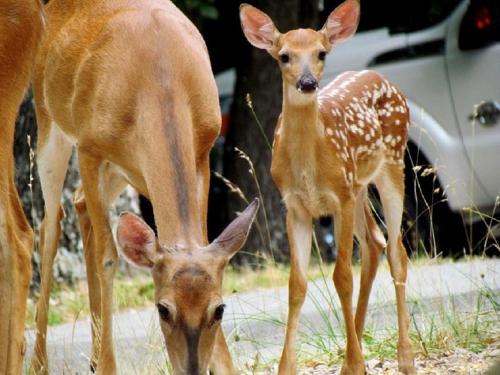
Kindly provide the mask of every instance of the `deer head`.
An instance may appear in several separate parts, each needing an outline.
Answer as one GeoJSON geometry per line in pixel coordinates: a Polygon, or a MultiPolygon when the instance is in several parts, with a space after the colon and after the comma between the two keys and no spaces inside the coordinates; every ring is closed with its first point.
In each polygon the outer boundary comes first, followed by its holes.
{"type": "Polygon", "coordinates": [[[314,99],[323,73],[326,55],[331,51],[333,46],[350,38],[355,32],[359,22],[360,5],[358,0],[347,0],[336,8],[329,16],[325,24],[321,30],[317,31],[310,29],[296,29],[283,34],[279,32],[268,15],[253,6],[246,4],[240,5],[240,18],[243,31],[248,41],[255,47],[266,50],[278,63],[282,74],[285,92],[292,99],[296,101],[307,102],[314,99]]]}
{"type": "Polygon", "coordinates": [[[136,266],[151,269],[155,287],[155,303],[159,313],[161,330],[164,336],[167,349],[175,374],[184,374],[195,375],[206,374],[211,355],[216,334],[222,320],[225,306],[222,299],[222,281],[224,269],[230,259],[244,244],[259,206],[259,202],[257,198],[210,244],[201,248],[167,248],[158,243],[153,230],[141,219],[132,213],[125,213],[120,216],[116,233],[117,241],[125,258],[136,266]]]}

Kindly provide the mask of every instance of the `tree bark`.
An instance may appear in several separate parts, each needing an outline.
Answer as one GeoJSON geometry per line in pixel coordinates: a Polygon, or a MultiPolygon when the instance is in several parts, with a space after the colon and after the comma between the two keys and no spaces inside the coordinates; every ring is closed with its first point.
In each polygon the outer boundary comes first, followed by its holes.
{"type": "MultiPolygon", "coordinates": [[[[227,138],[225,154],[225,176],[239,187],[248,199],[259,196],[259,185],[262,194],[263,202],[257,218],[257,230],[253,230],[248,239],[246,247],[247,251],[253,253],[266,253],[280,261],[288,258],[288,247],[286,239],[284,220],[284,205],[270,175],[271,153],[269,146],[272,142],[275,125],[281,109],[282,101],[282,85],[281,74],[275,61],[266,52],[252,47],[244,38],[240,30],[242,47],[238,53],[240,57],[237,66],[237,77],[231,119],[231,124],[227,138]],[[249,164],[245,159],[240,157],[235,147],[248,154],[255,170],[255,177],[249,173],[249,164]],[[246,95],[250,94],[252,105],[258,120],[262,125],[262,132],[247,102],[246,95]]],[[[258,0],[252,3],[268,14],[281,32],[300,27],[317,27],[318,15],[318,0],[286,0],[282,1],[258,0]]],[[[228,220],[234,217],[234,212],[243,210],[242,199],[236,194],[229,194],[227,204],[228,220]]],[[[246,257],[247,261],[254,262],[256,259],[246,257]]]]}

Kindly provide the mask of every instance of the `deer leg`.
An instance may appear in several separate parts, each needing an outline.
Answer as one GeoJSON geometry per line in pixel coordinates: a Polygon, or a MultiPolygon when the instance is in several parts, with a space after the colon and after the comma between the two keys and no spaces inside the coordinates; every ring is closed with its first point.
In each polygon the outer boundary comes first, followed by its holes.
{"type": "Polygon", "coordinates": [[[100,310],[101,298],[99,281],[96,270],[96,252],[94,236],[83,193],[81,186],[75,193],[74,205],[79,217],[80,231],[83,243],[86,266],[86,270],[91,316],[92,348],[90,363],[91,372],[95,372],[99,355],[100,347],[99,336],[101,311],[100,310]]]}
{"type": "Polygon", "coordinates": [[[355,200],[353,196],[342,200],[340,209],[335,216],[335,234],[337,242],[337,259],[333,275],[333,281],[339,297],[345,322],[346,330],[346,351],[344,361],[341,372],[342,375],[353,374],[364,374],[365,370],[363,357],[356,332],[352,308],[352,298],[353,286],[352,263],[353,233],[355,206],[355,200]]]}
{"type": "Polygon", "coordinates": [[[124,185],[118,184],[114,187],[114,183],[109,177],[109,172],[103,161],[88,154],[80,152],[79,157],[83,191],[85,196],[85,204],[89,217],[93,234],[93,243],[95,247],[91,250],[94,254],[88,254],[95,256],[94,264],[90,261],[91,267],[95,265],[95,270],[87,270],[87,272],[95,272],[99,281],[100,293],[100,326],[98,331],[100,340],[100,349],[97,367],[97,374],[106,375],[116,373],[116,364],[113,347],[112,330],[113,286],[113,281],[117,266],[118,257],[109,221],[108,212],[109,201],[114,198],[114,192],[121,191],[124,185]]]}
{"type": "Polygon", "coordinates": [[[361,253],[361,276],[359,294],[356,309],[355,320],[356,332],[361,348],[362,346],[362,341],[364,325],[368,306],[369,298],[372,287],[373,281],[376,275],[380,255],[386,245],[384,237],[374,218],[368,203],[366,188],[358,196],[356,207],[355,227],[354,231],[360,245],[361,253]]]}
{"type": "Polygon", "coordinates": [[[50,127],[44,126],[38,129],[50,129],[46,138],[42,132],[41,134],[37,160],[41,186],[45,202],[45,214],[40,231],[41,277],[40,295],[37,303],[36,322],[36,339],[34,353],[31,363],[32,369],[36,374],[48,374],[48,365],[46,349],[46,339],[48,315],[49,301],[52,282],[52,271],[54,258],[56,254],[61,231],[60,224],[63,214],[60,204],[63,187],[72,147],[54,123],[50,127]]]}
{"type": "Polygon", "coordinates": [[[287,214],[287,231],[288,235],[291,259],[290,258],[291,266],[289,281],[289,307],[287,324],[285,342],[279,366],[279,374],[284,375],[295,374],[297,370],[295,348],[295,343],[297,334],[300,311],[305,299],[307,288],[307,270],[309,262],[311,248],[312,228],[312,217],[301,207],[289,207],[287,214]]]}
{"type": "MultiPolygon", "coordinates": [[[[94,235],[85,199],[81,186],[75,193],[75,207],[78,213],[80,225],[81,235],[83,240],[89,298],[91,314],[92,346],[92,351],[90,365],[91,372],[95,372],[100,350],[100,336],[99,334],[101,326],[100,320],[101,314],[101,294],[99,280],[96,265],[96,249],[94,235]]],[[[103,190],[107,193],[106,200],[109,206],[123,190],[127,183],[121,176],[111,173],[106,179],[103,190]]]]}
{"type": "Polygon", "coordinates": [[[382,202],[388,234],[388,249],[387,253],[392,277],[395,285],[399,331],[398,350],[398,356],[399,370],[405,374],[417,374],[413,362],[413,354],[408,334],[409,324],[409,317],[406,304],[405,290],[407,275],[407,254],[401,239],[401,225],[403,209],[404,191],[404,172],[402,167],[397,165],[386,165],[384,172],[376,181],[376,185],[382,202]]]}
{"type": "MultiPolygon", "coordinates": [[[[24,329],[28,292],[32,274],[31,261],[33,238],[33,232],[24,214],[18,195],[14,181],[14,161],[11,153],[4,151],[0,157],[0,165],[7,169],[0,176],[0,263],[2,267],[0,275],[0,336],[3,340],[0,344],[0,373],[11,374],[18,374],[22,372],[22,365],[25,346],[24,329]]],[[[0,140],[8,144],[0,148],[4,150],[12,150],[13,135],[0,140]]],[[[5,125],[14,123],[15,115],[13,115],[5,125]]]]}
{"type": "Polygon", "coordinates": [[[24,214],[15,183],[15,175],[13,147],[17,113],[30,79],[30,74],[41,32],[42,18],[39,13],[39,3],[34,1],[2,1],[0,15],[0,65],[1,69],[0,76],[0,374],[21,374],[23,370],[23,359],[26,347],[24,336],[27,300],[32,273],[31,260],[34,234],[24,214]]]}
{"type": "MultiPolygon", "coordinates": [[[[18,374],[22,372],[23,358],[25,348],[24,331],[28,291],[32,273],[31,261],[33,242],[33,232],[25,216],[19,198],[15,183],[13,146],[15,124],[18,108],[23,96],[25,84],[13,87],[0,96],[0,230],[0,373],[11,374],[18,374]]],[[[26,79],[19,71],[6,70],[0,76],[0,87],[4,87],[12,78],[26,79]]],[[[9,55],[4,53],[0,58],[0,66],[4,67],[2,58],[9,55]]],[[[1,48],[3,53],[8,51],[1,48]]]]}
{"type": "Polygon", "coordinates": [[[238,373],[234,367],[227,343],[223,332],[221,327],[219,327],[215,340],[214,347],[212,354],[209,368],[211,373],[215,375],[235,375],[238,373]]]}

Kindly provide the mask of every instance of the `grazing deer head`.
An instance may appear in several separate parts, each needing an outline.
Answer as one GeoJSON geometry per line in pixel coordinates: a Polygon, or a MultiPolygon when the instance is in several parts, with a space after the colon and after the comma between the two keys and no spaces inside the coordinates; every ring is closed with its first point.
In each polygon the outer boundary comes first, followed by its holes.
{"type": "Polygon", "coordinates": [[[159,312],[161,329],[165,338],[167,349],[176,373],[183,374],[205,374],[207,369],[217,331],[223,317],[225,307],[222,297],[222,279],[223,271],[229,260],[244,244],[260,203],[256,199],[208,246],[193,249],[169,248],[163,246],[158,242],[152,229],[140,218],[130,213],[121,214],[117,229],[117,240],[125,257],[134,265],[150,269],[152,274],[155,286],[155,303],[159,312]]]}

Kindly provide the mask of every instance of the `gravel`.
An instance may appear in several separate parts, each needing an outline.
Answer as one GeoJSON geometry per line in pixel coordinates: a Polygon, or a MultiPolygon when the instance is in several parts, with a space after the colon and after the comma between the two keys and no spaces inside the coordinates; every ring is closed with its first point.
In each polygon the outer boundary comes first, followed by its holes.
{"type": "MultiPolygon", "coordinates": [[[[475,353],[464,349],[458,349],[439,355],[431,355],[428,357],[417,357],[415,361],[416,370],[419,375],[443,375],[447,374],[454,375],[496,375],[500,374],[500,340],[479,353],[475,353]]],[[[382,361],[375,359],[366,361],[367,375],[393,375],[400,374],[396,360],[382,361]]],[[[319,364],[312,367],[302,369],[297,373],[300,375],[332,375],[340,373],[340,364],[330,366],[323,364],[319,364]]],[[[263,372],[248,372],[248,374],[259,375],[268,375],[277,373],[277,365],[273,368],[263,372]]]]}

